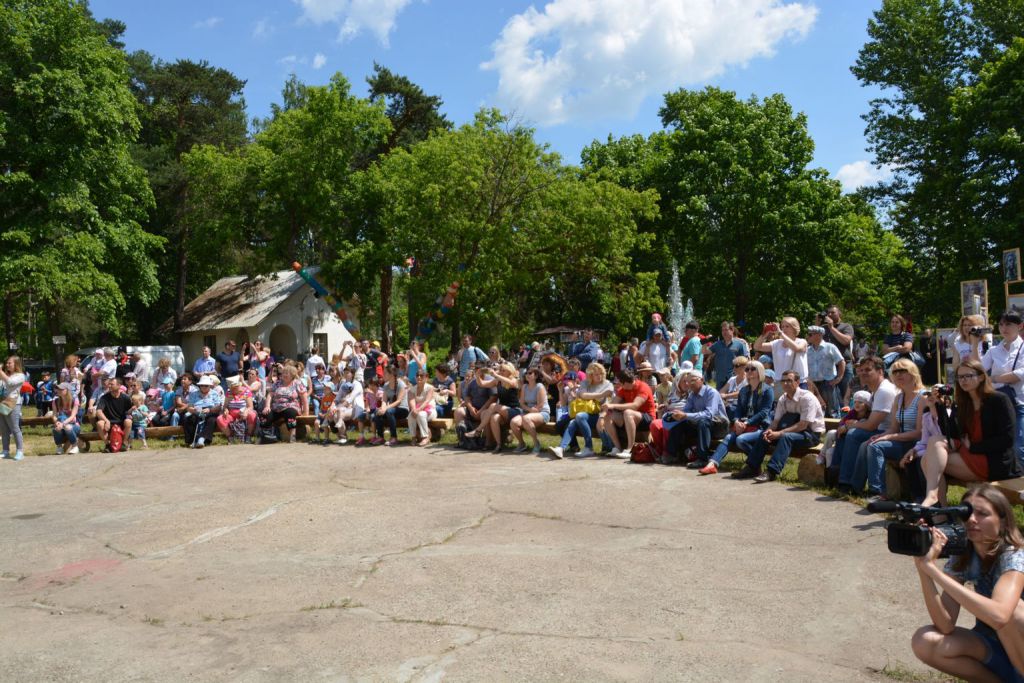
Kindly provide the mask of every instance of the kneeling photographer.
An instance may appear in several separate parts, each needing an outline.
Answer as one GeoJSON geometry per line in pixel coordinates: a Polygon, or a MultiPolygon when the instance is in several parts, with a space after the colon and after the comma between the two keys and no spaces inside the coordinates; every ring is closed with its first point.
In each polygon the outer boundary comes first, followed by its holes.
{"type": "Polygon", "coordinates": [[[962,362],[956,372],[956,384],[953,390],[952,413],[946,414],[943,396],[949,394],[948,387],[934,387],[932,397],[942,435],[933,437],[929,442],[921,464],[926,480],[926,493],[922,504],[926,507],[945,500],[946,474],[965,482],[979,482],[1000,480],[1021,476],[1021,471],[1014,448],[1016,426],[1014,408],[1005,394],[995,390],[981,363],[973,358],[962,362]]]}
{"type": "MultiPolygon", "coordinates": [[[[912,639],[913,652],[922,662],[945,673],[971,681],[1009,681],[1024,683],[1024,604],[1021,600],[1024,593],[1024,538],[1018,528],[1012,507],[1004,495],[989,483],[970,488],[963,498],[966,538],[956,538],[960,553],[951,555],[943,568],[937,563],[949,538],[943,530],[935,526],[930,527],[931,547],[914,558],[931,624],[917,630],[912,639]],[[978,621],[972,630],[956,625],[961,609],[970,612],[978,621]],[[973,584],[974,590],[967,588],[966,583],[973,584]]],[[[944,527],[956,532],[959,525],[944,527]]]]}

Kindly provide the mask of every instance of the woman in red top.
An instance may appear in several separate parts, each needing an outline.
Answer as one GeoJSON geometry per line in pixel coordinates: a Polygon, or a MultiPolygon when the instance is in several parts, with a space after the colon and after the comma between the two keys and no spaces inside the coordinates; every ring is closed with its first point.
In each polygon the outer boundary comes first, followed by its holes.
{"type": "Polygon", "coordinates": [[[944,409],[941,399],[936,401],[940,425],[945,435],[931,438],[921,464],[926,478],[926,493],[922,505],[929,506],[939,502],[945,504],[946,474],[965,482],[1001,480],[1021,476],[1021,471],[1014,448],[1015,430],[1014,408],[1005,394],[995,391],[980,361],[968,358],[957,367],[953,411],[946,420],[941,413],[944,409]]]}

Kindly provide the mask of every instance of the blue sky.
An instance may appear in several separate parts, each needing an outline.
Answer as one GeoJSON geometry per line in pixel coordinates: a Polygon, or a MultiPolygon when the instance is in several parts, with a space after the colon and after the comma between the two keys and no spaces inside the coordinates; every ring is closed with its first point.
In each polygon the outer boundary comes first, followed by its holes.
{"type": "Polygon", "coordinates": [[[235,0],[156,2],[129,0],[91,0],[97,18],[112,17],[125,21],[128,50],[144,49],[165,61],[204,59],[247,80],[245,95],[250,116],[266,116],[290,72],[309,84],[324,84],[340,70],[362,95],[374,60],[444,98],[444,113],[457,124],[468,122],[481,106],[497,106],[536,127],[538,140],[549,143],[569,163],[578,163],[580,150],[592,141],[636,133],[647,134],[660,128],[657,112],[665,91],[714,85],[737,92],[742,97],[782,92],[796,109],[807,114],[816,149],[815,164],[824,167],[849,189],[881,177],[865,147],[863,115],[875,91],[861,87],[849,70],[866,38],[866,22],[882,0],[550,0],[533,4],[517,0],[235,0]]]}

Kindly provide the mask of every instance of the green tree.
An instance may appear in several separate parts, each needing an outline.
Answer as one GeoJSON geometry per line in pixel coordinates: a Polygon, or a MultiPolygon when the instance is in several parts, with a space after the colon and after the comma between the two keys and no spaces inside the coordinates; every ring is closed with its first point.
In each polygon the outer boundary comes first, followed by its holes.
{"type": "Polygon", "coordinates": [[[180,327],[185,304],[219,277],[237,272],[241,251],[210,249],[206,236],[195,231],[190,213],[190,188],[181,158],[196,145],[209,144],[226,150],[237,149],[247,142],[247,124],[242,90],[245,83],[226,70],[187,60],[166,63],[141,50],[130,55],[132,88],[139,103],[142,128],[133,156],[146,168],[156,200],[156,207],[147,226],[149,232],[164,237],[171,246],[159,260],[160,271],[168,276],[176,274],[173,286],[168,286],[155,305],[134,307],[133,315],[142,337],[147,338],[156,327],[170,316],[174,318],[176,328],[180,327]]]}
{"type": "MultiPolygon", "coordinates": [[[[140,130],[135,104],[128,86],[128,70],[123,53],[111,46],[81,3],[67,0],[0,4],[0,223],[0,281],[5,282],[5,304],[14,307],[30,289],[34,300],[42,302],[51,333],[67,332],[68,308],[86,312],[93,323],[115,334],[122,328],[126,301],[153,302],[159,289],[153,257],[163,243],[140,227],[154,201],[143,170],[132,159],[129,148],[140,130]]],[[[14,330],[7,329],[9,342],[14,330]]]]}
{"type": "MultiPolygon", "coordinates": [[[[782,95],[741,100],[733,93],[710,87],[702,91],[681,90],[667,94],[660,113],[666,129],[644,141],[635,137],[591,146],[584,153],[584,171],[597,177],[610,177],[638,188],[658,190],[661,211],[650,230],[666,251],[650,251],[654,263],[676,258],[684,274],[683,287],[702,318],[737,320],[754,329],[761,322],[787,313],[807,318],[828,301],[845,301],[844,290],[858,275],[865,282],[888,282],[892,277],[901,246],[881,231],[870,207],[854,197],[842,197],[838,183],[829,179],[825,170],[808,168],[814,151],[803,114],[795,114],[782,95]]],[[[897,301],[872,298],[873,306],[893,306],[897,301]]],[[[666,273],[660,287],[666,287],[671,273],[666,273]]]]}
{"type": "Polygon", "coordinates": [[[438,133],[408,149],[394,152],[365,173],[365,184],[380,206],[383,243],[357,245],[345,252],[342,269],[363,262],[366,251],[382,249],[394,256],[415,256],[421,270],[411,294],[416,319],[426,314],[453,280],[462,282],[452,324],[456,340],[460,329],[482,334],[489,341],[511,341],[531,332],[535,325],[555,322],[639,325],[651,299],[657,297],[652,273],[633,273],[629,254],[639,241],[635,220],[655,211],[654,195],[638,193],[603,180],[583,179],[535,142],[532,129],[510,124],[507,118],[494,111],[479,113],[474,123],[449,133],[438,133]]]}
{"type": "MultiPolygon", "coordinates": [[[[866,114],[868,139],[878,164],[893,168],[893,178],[874,187],[871,195],[887,206],[894,231],[914,255],[915,266],[907,275],[919,313],[949,321],[959,314],[959,281],[986,277],[1000,283],[999,258],[1001,250],[1021,244],[1020,217],[1024,208],[1024,184],[1020,171],[1022,158],[1021,131],[1021,27],[1024,23],[1024,2],[1016,0],[885,0],[868,25],[869,38],[852,70],[862,83],[883,89],[866,114]]],[[[1001,288],[994,288],[993,307],[1001,304],[1001,288]]]]}

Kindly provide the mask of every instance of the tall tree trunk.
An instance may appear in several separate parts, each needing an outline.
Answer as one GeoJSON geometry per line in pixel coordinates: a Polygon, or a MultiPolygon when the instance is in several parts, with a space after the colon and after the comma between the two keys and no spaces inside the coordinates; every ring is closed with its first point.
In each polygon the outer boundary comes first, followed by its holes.
{"type": "MultiPolygon", "coordinates": [[[[416,314],[416,310],[414,300],[414,290],[415,288],[414,279],[421,274],[421,269],[418,260],[414,259],[409,272],[409,281],[407,291],[407,312],[409,336],[409,340],[415,339],[417,335],[418,318],[416,314]]],[[[429,314],[429,311],[425,311],[424,314],[429,314]]]]}
{"type": "Polygon", "coordinates": [[[735,306],[735,323],[748,327],[746,319],[747,306],[748,306],[746,286],[747,274],[747,254],[743,249],[738,254],[734,278],[735,306]]]}
{"type": "Polygon", "coordinates": [[[451,332],[449,353],[456,353],[461,343],[461,334],[460,330],[461,326],[458,308],[453,308],[449,316],[448,320],[451,327],[451,332]]]}
{"type": "Polygon", "coordinates": [[[390,322],[391,312],[391,300],[393,285],[393,272],[390,264],[382,266],[380,285],[381,306],[380,307],[381,329],[381,340],[382,350],[391,357],[392,354],[392,346],[390,322]]]}
{"type": "Polygon", "coordinates": [[[13,293],[8,293],[4,298],[4,317],[6,344],[5,354],[9,353],[15,340],[13,320],[12,301],[13,293]]]}
{"type": "Polygon", "coordinates": [[[176,283],[176,297],[174,313],[174,334],[179,344],[181,339],[181,329],[184,325],[184,313],[187,282],[188,251],[187,246],[190,235],[190,230],[187,224],[181,225],[180,240],[178,247],[178,275],[176,283]]]}

